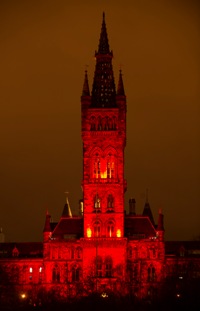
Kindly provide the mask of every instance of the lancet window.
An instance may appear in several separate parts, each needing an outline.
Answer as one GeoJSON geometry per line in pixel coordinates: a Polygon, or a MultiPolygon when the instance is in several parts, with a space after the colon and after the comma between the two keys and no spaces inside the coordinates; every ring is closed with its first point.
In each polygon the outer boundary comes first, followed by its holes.
{"type": "Polygon", "coordinates": [[[105,260],[105,277],[112,277],[112,259],[111,257],[107,257],[105,260]]]}
{"type": "Polygon", "coordinates": [[[156,279],[156,272],[154,267],[152,266],[151,265],[148,269],[148,282],[155,281],[156,279]]]}
{"type": "Polygon", "coordinates": [[[100,221],[96,221],[94,224],[94,228],[93,226],[94,230],[94,236],[96,237],[100,237],[101,233],[101,225],[100,221]]]}
{"type": "Polygon", "coordinates": [[[97,193],[94,198],[94,207],[96,212],[99,212],[101,207],[101,202],[99,197],[97,193]]]}
{"type": "Polygon", "coordinates": [[[80,267],[78,267],[74,266],[73,268],[72,266],[72,282],[76,282],[80,281],[80,267]]]}
{"type": "Polygon", "coordinates": [[[101,171],[101,167],[99,155],[97,154],[96,153],[95,158],[93,164],[94,165],[93,170],[93,177],[96,178],[100,178],[101,171]]]}
{"type": "Polygon", "coordinates": [[[53,283],[59,283],[60,281],[60,274],[59,267],[57,266],[55,266],[52,271],[52,279],[53,283]]]}
{"type": "Polygon", "coordinates": [[[109,237],[113,237],[114,235],[114,223],[111,221],[109,221],[107,225],[107,236],[109,237]]]}
{"type": "Polygon", "coordinates": [[[97,277],[102,277],[103,273],[102,268],[103,270],[103,264],[102,259],[99,255],[96,259],[95,266],[96,264],[96,273],[97,277]]]}
{"type": "Polygon", "coordinates": [[[107,198],[107,210],[108,212],[112,212],[114,209],[114,199],[112,194],[109,194],[107,198]]]}

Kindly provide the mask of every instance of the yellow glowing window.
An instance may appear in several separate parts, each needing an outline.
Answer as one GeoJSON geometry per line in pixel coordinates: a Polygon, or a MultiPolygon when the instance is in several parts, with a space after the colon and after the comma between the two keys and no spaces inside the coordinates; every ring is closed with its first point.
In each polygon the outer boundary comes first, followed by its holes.
{"type": "Polygon", "coordinates": [[[121,230],[119,228],[116,232],[116,236],[119,237],[121,237],[121,230]]]}
{"type": "Polygon", "coordinates": [[[92,235],[92,230],[89,228],[87,228],[87,236],[89,239],[92,235]]]}

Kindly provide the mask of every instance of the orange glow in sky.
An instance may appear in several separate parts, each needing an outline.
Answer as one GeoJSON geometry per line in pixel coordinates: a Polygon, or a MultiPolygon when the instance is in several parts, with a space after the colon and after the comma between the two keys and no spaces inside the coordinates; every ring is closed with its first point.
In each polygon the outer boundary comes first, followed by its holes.
{"type": "MultiPolygon", "coordinates": [[[[199,57],[200,53],[199,36],[199,1],[165,1],[155,0],[133,1],[127,0],[121,1],[67,1],[63,0],[25,1],[0,1],[0,23],[1,27],[0,44],[1,55],[0,60],[0,139],[1,143],[0,166],[0,225],[3,229],[6,241],[41,241],[45,218],[45,211],[48,209],[55,222],[59,220],[65,203],[65,192],[67,188],[72,214],[78,214],[80,200],[83,196],[81,188],[82,172],[82,156],[80,100],[84,77],[85,68],[87,68],[90,88],[92,88],[95,61],[93,56],[98,47],[103,10],[105,12],[107,29],[110,47],[114,54],[113,64],[116,83],[120,66],[122,70],[127,103],[127,145],[125,149],[125,177],[128,185],[125,200],[125,207],[128,212],[128,198],[136,198],[136,213],[142,213],[145,202],[145,190],[149,188],[149,201],[156,223],[159,208],[162,208],[165,221],[165,240],[185,240],[192,239],[200,235],[200,211],[199,206],[200,178],[200,76],[199,57]]],[[[107,178],[104,167],[101,178],[107,178]]]]}

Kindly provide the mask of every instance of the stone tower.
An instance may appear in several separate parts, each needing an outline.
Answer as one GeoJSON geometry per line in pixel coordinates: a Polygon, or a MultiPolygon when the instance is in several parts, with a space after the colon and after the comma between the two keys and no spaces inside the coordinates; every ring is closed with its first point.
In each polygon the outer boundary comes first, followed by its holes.
{"type": "Polygon", "coordinates": [[[81,101],[82,121],[83,159],[83,182],[82,180],[83,196],[84,237],[124,237],[124,194],[126,190],[126,181],[124,178],[124,150],[126,143],[126,102],[121,71],[120,70],[118,86],[116,91],[112,63],[113,54],[109,47],[105,19],[104,13],[103,18],[98,49],[95,53],[96,63],[91,95],[89,88],[87,73],[86,71],[81,101]]]}

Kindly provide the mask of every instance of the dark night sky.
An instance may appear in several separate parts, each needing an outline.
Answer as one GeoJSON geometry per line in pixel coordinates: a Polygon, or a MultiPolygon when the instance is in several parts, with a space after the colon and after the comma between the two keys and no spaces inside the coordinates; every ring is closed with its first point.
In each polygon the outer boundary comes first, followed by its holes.
{"type": "Polygon", "coordinates": [[[79,200],[82,196],[80,184],[82,177],[82,147],[80,131],[80,99],[85,68],[87,64],[91,88],[95,64],[94,52],[98,45],[103,11],[105,11],[110,46],[114,54],[113,62],[116,82],[120,63],[122,67],[128,108],[127,123],[127,137],[125,177],[128,183],[128,190],[126,196],[126,208],[129,197],[135,197],[137,204],[137,212],[141,213],[144,205],[146,188],[149,188],[149,200],[156,222],[159,208],[162,208],[165,218],[166,240],[192,239],[200,234],[200,98],[199,89],[200,73],[199,18],[200,14],[198,1],[189,0],[115,1],[83,0],[14,1],[0,0],[0,141],[1,145],[0,160],[0,225],[6,234],[6,241],[41,241],[45,214],[47,207],[55,222],[60,218],[65,200],[64,192],[68,190],[72,211],[77,213],[79,200]]]}

